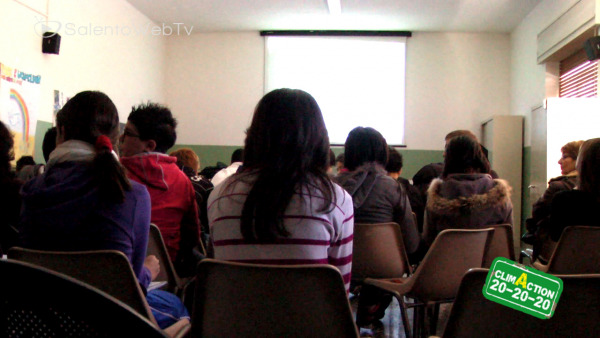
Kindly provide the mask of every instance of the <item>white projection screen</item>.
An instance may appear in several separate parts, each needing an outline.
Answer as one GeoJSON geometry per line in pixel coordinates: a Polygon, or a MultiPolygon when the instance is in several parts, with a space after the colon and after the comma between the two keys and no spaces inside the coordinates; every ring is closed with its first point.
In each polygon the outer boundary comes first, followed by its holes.
{"type": "Polygon", "coordinates": [[[265,94],[277,88],[290,88],[306,90],[316,99],[322,111],[327,128],[331,144],[343,145],[349,132],[357,126],[372,127],[381,132],[390,145],[404,145],[405,69],[406,37],[288,36],[265,36],[265,94]]]}

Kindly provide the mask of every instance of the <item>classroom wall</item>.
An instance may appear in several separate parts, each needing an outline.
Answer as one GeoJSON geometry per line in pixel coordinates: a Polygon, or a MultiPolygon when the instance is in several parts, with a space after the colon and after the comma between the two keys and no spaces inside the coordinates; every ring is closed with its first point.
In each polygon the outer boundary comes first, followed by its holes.
{"type": "MultiPolygon", "coordinates": [[[[120,119],[125,121],[132,105],[148,100],[164,102],[164,86],[165,38],[162,34],[152,35],[153,22],[139,12],[124,0],[85,1],[75,0],[49,0],[49,26],[56,27],[60,23],[61,46],[59,55],[41,53],[41,37],[37,35],[36,30],[45,20],[42,16],[12,0],[0,0],[0,12],[2,16],[0,23],[0,62],[25,72],[41,75],[41,89],[39,109],[37,118],[41,123],[36,123],[45,128],[53,122],[53,90],[60,90],[70,97],[80,91],[90,89],[103,91],[114,101],[120,113],[120,119]]],[[[37,146],[36,159],[42,159],[37,146]]],[[[27,1],[32,4],[41,3],[34,1],[27,1]]],[[[43,135],[44,130],[35,133],[43,135]]]]}
{"type": "MultiPolygon", "coordinates": [[[[546,97],[554,96],[557,78],[554,76],[556,64],[537,64],[537,35],[579,0],[544,0],[531,11],[526,17],[513,31],[510,36],[510,56],[511,60],[510,65],[511,88],[510,113],[516,115],[521,115],[525,116],[523,162],[522,197],[522,225],[526,218],[531,216],[531,206],[535,202],[534,197],[530,197],[529,187],[531,180],[531,111],[535,108],[541,106],[546,97]]],[[[598,5],[600,0],[595,0],[598,5]]]]}
{"type": "MultiPolygon", "coordinates": [[[[482,122],[493,114],[509,114],[510,94],[510,40],[508,34],[478,34],[441,32],[435,33],[414,32],[407,45],[406,100],[406,148],[400,151],[412,161],[405,161],[407,165],[403,176],[410,177],[424,164],[441,161],[444,136],[453,129],[470,129],[479,135],[482,122]]],[[[203,164],[212,165],[215,158],[228,164],[231,151],[229,146],[241,146],[255,106],[264,93],[264,41],[258,32],[196,33],[189,37],[171,37],[167,38],[166,79],[166,100],[179,119],[178,136],[178,146],[189,146],[198,150],[202,161],[204,151],[208,153],[203,164]]]]}

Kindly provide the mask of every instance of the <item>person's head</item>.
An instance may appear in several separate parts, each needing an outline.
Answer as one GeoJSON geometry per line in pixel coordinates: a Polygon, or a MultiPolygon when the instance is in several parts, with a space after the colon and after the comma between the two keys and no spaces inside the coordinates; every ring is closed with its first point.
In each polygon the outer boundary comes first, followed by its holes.
{"type": "MultiPolygon", "coordinates": [[[[449,141],[453,138],[460,136],[466,136],[478,142],[478,138],[475,134],[468,130],[455,130],[448,133],[445,137],[445,148],[447,148],[449,141]]],[[[443,155],[445,158],[446,154],[446,153],[445,149],[444,150],[443,155]]]]}
{"type": "Polygon", "coordinates": [[[132,189],[130,183],[126,176],[123,168],[112,151],[113,145],[117,144],[119,131],[119,117],[115,105],[107,95],[98,91],[85,91],[77,94],[66,103],[57,115],[57,146],[67,141],[74,140],[86,142],[94,146],[96,153],[92,163],[93,173],[101,199],[113,202],[123,202],[125,191],[132,189]]]}
{"type": "Polygon", "coordinates": [[[239,162],[243,162],[243,158],[244,152],[242,148],[239,148],[234,151],[231,156],[231,162],[229,163],[239,162]]]}
{"type": "Polygon", "coordinates": [[[600,200],[600,138],[595,138],[586,141],[581,145],[579,155],[577,159],[576,166],[579,176],[579,189],[586,192],[592,193],[596,198],[600,200]]]}
{"type": "Polygon", "coordinates": [[[0,179],[4,179],[8,177],[10,173],[11,169],[11,161],[14,160],[14,154],[13,150],[14,142],[13,135],[5,125],[5,124],[0,121],[0,179]]]}
{"type": "Polygon", "coordinates": [[[349,134],[345,143],[344,167],[350,171],[354,171],[360,166],[368,162],[375,162],[384,167],[387,163],[388,159],[388,146],[384,137],[376,130],[370,127],[355,127],[349,134]]]}
{"type": "Polygon", "coordinates": [[[490,174],[490,165],[481,148],[480,144],[474,139],[465,135],[455,137],[450,140],[446,149],[446,155],[444,161],[444,169],[441,177],[445,178],[452,174],[483,173],[490,174]]]}
{"type": "Polygon", "coordinates": [[[43,141],[42,148],[43,155],[46,162],[47,163],[49,159],[50,155],[50,154],[56,147],[57,129],[56,127],[52,127],[46,131],[43,141]]]}
{"type": "Polygon", "coordinates": [[[36,164],[32,156],[29,156],[25,155],[27,156],[22,156],[17,160],[16,165],[16,171],[17,173],[20,172],[23,167],[27,165],[34,165],[36,164]]]}
{"type": "Polygon", "coordinates": [[[565,175],[575,170],[576,170],[576,163],[581,145],[585,142],[581,140],[579,141],[573,141],[568,143],[561,147],[561,151],[562,155],[558,162],[561,167],[561,171],[562,175],[565,175]]]}
{"type": "Polygon", "coordinates": [[[338,155],[335,160],[335,164],[337,172],[341,172],[341,171],[344,167],[345,156],[344,153],[342,153],[338,155]]]}
{"type": "Polygon", "coordinates": [[[281,218],[295,192],[300,187],[309,185],[320,191],[325,200],[323,210],[328,209],[334,199],[333,186],[326,173],[330,148],[327,130],[319,106],[313,97],[304,91],[295,89],[277,89],[267,94],[259,101],[246,137],[244,151],[244,171],[234,176],[241,180],[246,175],[256,175],[242,211],[242,233],[245,239],[267,240],[288,235],[281,218]]]}
{"type": "Polygon", "coordinates": [[[397,180],[402,171],[403,165],[403,158],[401,154],[394,148],[390,146],[388,149],[389,156],[388,157],[388,161],[385,168],[389,176],[397,180]]]}
{"type": "Polygon", "coordinates": [[[122,156],[127,157],[146,152],[156,152],[165,153],[175,144],[176,138],[176,129],[177,123],[168,107],[154,103],[146,103],[133,108],[130,114],[123,134],[121,137],[121,150],[122,156]]]}
{"type": "Polygon", "coordinates": [[[193,170],[196,176],[200,168],[200,162],[199,158],[195,152],[191,149],[187,148],[181,148],[177,150],[170,153],[169,155],[177,158],[177,166],[181,168],[187,167],[193,170]]]}

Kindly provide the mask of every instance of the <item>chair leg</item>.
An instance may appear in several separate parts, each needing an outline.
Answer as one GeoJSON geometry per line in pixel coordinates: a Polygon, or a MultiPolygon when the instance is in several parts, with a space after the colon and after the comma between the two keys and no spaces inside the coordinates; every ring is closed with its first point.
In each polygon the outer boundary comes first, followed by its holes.
{"type": "Polygon", "coordinates": [[[407,312],[408,310],[402,296],[401,296],[397,298],[398,300],[401,313],[402,325],[403,325],[405,334],[407,338],[411,338],[412,337],[410,327],[410,323],[409,321],[407,312]]]}
{"type": "Polygon", "coordinates": [[[440,303],[436,303],[427,308],[431,310],[429,314],[429,331],[428,335],[436,335],[437,325],[439,314],[440,307],[440,303]]]}
{"type": "Polygon", "coordinates": [[[417,338],[420,337],[424,337],[424,325],[425,309],[425,305],[417,305],[413,308],[415,309],[414,313],[415,313],[413,326],[413,337],[417,338]]]}

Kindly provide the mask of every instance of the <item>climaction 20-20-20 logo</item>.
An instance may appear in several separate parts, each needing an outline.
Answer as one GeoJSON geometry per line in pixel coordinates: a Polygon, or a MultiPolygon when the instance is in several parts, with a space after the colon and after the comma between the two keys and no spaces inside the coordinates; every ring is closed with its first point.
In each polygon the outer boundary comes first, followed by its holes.
{"type": "Polygon", "coordinates": [[[498,303],[541,319],[547,319],[551,318],[557,305],[563,289],[563,284],[561,279],[532,268],[526,267],[506,258],[498,257],[493,262],[486,279],[486,282],[482,291],[485,298],[498,303]]]}

